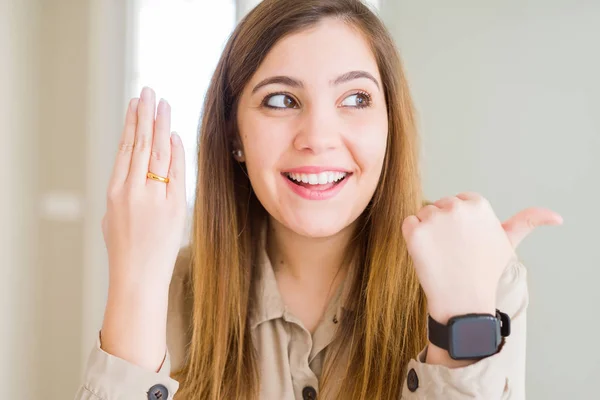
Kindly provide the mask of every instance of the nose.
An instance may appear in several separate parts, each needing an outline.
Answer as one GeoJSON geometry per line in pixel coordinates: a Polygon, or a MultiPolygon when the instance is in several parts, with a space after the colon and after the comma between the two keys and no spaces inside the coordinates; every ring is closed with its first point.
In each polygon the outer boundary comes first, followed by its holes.
{"type": "Polygon", "coordinates": [[[340,124],[337,123],[337,117],[335,110],[331,110],[325,107],[306,109],[301,118],[297,132],[294,138],[294,146],[297,150],[319,154],[337,148],[341,144],[340,124]]]}

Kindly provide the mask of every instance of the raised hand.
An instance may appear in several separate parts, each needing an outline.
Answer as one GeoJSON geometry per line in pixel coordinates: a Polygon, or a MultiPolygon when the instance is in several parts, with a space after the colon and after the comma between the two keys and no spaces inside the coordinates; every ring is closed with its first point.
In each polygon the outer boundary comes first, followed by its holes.
{"type": "Polygon", "coordinates": [[[103,232],[108,252],[111,284],[131,283],[165,287],[169,285],[175,260],[181,243],[185,221],[186,200],[185,195],[185,171],[184,150],[179,138],[175,133],[171,138],[170,131],[171,110],[168,103],[163,100],[159,103],[155,118],[155,95],[152,89],[144,88],[140,99],[131,99],[107,195],[107,211],[103,221],[103,232]],[[149,171],[159,176],[168,178],[168,183],[147,178],[149,171]]]}
{"type": "Polygon", "coordinates": [[[178,252],[181,245],[186,213],[185,169],[184,150],[181,140],[177,134],[170,135],[171,109],[165,100],[160,101],[155,115],[156,103],[154,91],[145,86],[140,99],[134,98],[130,102],[120,144],[107,194],[107,211],[101,224],[109,258],[109,294],[102,332],[102,347],[108,352],[140,365],[156,370],[164,354],[168,290],[178,252]],[[155,174],[156,180],[149,177],[148,172],[155,174]]]}
{"type": "Polygon", "coordinates": [[[405,219],[402,226],[403,233],[419,279],[428,299],[429,314],[439,322],[445,324],[452,316],[470,313],[486,313],[495,314],[497,285],[504,269],[516,255],[515,251],[518,244],[536,227],[542,225],[558,225],[562,223],[562,218],[552,211],[540,208],[529,208],[519,213],[503,224],[497,218],[489,202],[478,193],[463,193],[456,196],[443,198],[420,209],[418,213],[405,219]]]}

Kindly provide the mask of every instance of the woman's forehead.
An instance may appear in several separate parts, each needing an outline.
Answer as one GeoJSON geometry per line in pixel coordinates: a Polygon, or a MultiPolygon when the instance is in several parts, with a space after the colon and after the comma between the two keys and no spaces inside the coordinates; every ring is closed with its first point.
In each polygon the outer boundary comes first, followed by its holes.
{"type": "Polygon", "coordinates": [[[369,43],[358,30],[348,25],[348,23],[330,18],[322,21],[313,27],[288,35],[276,43],[262,62],[253,77],[251,83],[255,83],[269,76],[290,76],[303,81],[307,84],[325,84],[341,75],[350,71],[366,71],[380,81],[377,64],[369,43]]]}

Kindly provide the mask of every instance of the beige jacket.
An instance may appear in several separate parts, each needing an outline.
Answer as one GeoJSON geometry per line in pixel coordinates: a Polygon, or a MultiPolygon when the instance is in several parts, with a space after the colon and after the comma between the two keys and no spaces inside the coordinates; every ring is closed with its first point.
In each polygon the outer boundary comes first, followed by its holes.
{"type": "MultiPolygon", "coordinates": [[[[255,289],[258,307],[252,314],[251,327],[255,344],[258,349],[261,379],[260,398],[278,400],[313,400],[318,398],[319,380],[328,345],[332,342],[339,318],[344,309],[342,305],[350,285],[344,285],[353,278],[349,272],[330,302],[322,319],[312,335],[298,318],[288,311],[280,295],[273,270],[264,249],[260,261],[262,274],[255,289]]],[[[526,312],[528,297],[525,268],[517,259],[507,266],[499,284],[497,307],[512,318],[512,331],[499,353],[466,367],[455,369],[425,363],[427,347],[414,359],[409,362],[406,379],[398,398],[406,399],[437,400],[459,399],[512,400],[525,398],[524,378],[525,370],[526,312]]],[[[183,362],[186,344],[190,341],[188,326],[190,321],[191,303],[188,289],[190,257],[189,248],[184,248],[179,254],[170,288],[167,339],[168,350],[160,372],[149,371],[104,352],[98,339],[92,349],[81,386],[76,394],[75,400],[113,400],[172,399],[180,385],[168,375],[183,362]]]]}

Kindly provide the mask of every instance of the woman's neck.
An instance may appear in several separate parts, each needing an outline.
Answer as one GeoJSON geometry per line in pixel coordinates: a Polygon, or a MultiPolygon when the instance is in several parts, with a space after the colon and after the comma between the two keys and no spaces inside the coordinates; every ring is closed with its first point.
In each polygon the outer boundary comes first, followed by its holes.
{"type": "Polygon", "coordinates": [[[268,222],[267,243],[267,252],[276,275],[284,275],[296,281],[300,284],[305,283],[315,285],[315,281],[325,289],[331,285],[334,279],[339,280],[340,276],[345,276],[346,270],[346,251],[354,230],[354,223],[347,227],[334,236],[322,238],[311,238],[300,235],[287,228],[272,218],[268,222]]]}

